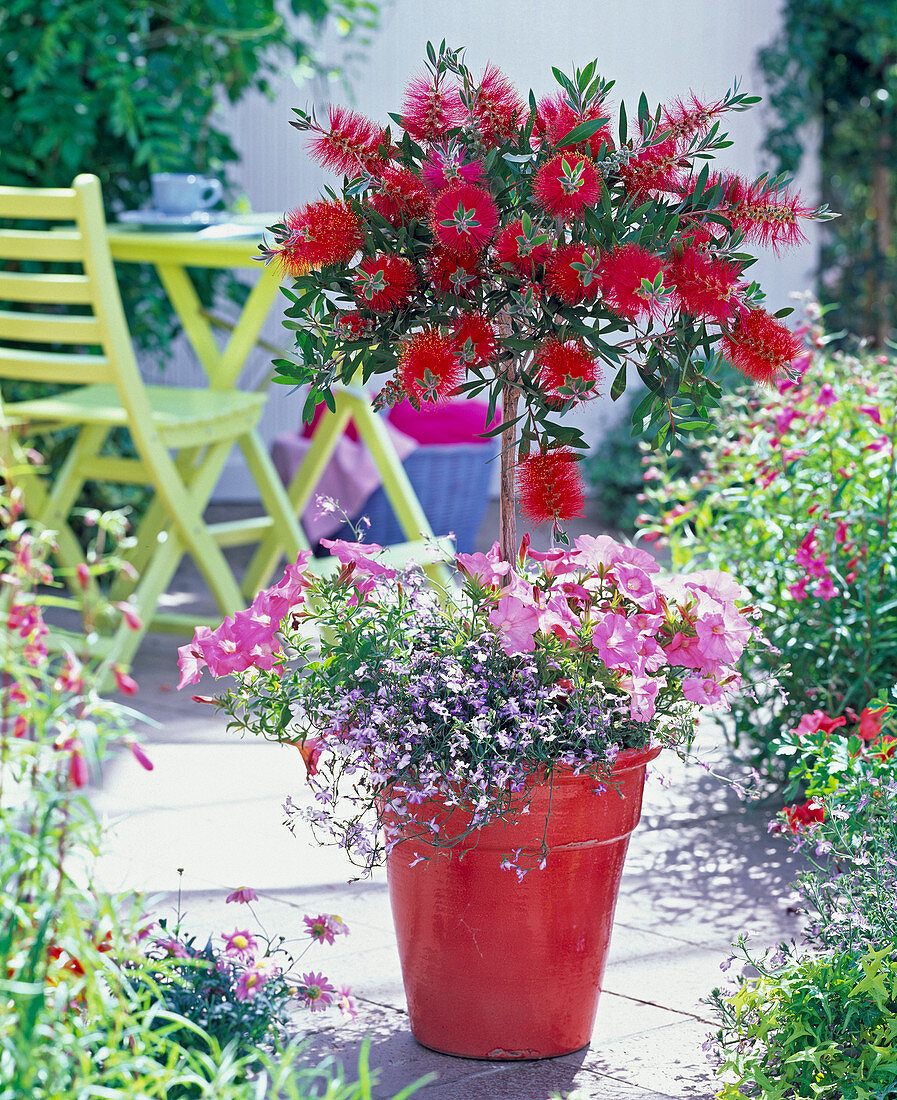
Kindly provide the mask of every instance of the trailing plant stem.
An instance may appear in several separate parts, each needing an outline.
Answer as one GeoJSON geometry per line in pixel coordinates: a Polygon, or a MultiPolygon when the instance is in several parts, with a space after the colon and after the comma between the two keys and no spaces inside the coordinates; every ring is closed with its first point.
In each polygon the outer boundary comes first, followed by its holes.
{"type": "Polygon", "coordinates": [[[501,434],[500,496],[499,501],[500,550],[502,559],[513,563],[517,554],[515,471],[517,458],[516,435],[516,426],[515,422],[520,389],[510,381],[503,389],[503,401],[502,416],[507,426],[501,434]]]}

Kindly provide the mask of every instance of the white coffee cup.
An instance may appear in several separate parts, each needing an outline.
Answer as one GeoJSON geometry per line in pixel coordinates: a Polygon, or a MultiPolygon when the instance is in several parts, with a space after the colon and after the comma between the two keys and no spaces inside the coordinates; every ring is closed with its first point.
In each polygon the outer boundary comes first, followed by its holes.
{"type": "Polygon", "coordinates": [[[163,173],[152,173],[150,177],[154,209],[161,213],[172,215],[185,215],[210,208],[221,199],[223,192],[222,183],[217,179],[191,173],[163,173]]]}

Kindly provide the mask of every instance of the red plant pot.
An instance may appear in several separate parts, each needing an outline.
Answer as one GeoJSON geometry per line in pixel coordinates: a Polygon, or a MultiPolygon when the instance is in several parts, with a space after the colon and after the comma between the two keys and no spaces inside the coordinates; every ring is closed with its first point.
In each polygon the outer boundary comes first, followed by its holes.
{"type": "Polygon", "coordinates": [[[436,847],[420,836],[435,819],[444,838],[464,834],[471,817],[432,800],[410,807],[410,819],[384,813],[384,824],[408,838],[394,848],[387,860],[388,883],[412,1034],[425,1046],[451,1055],[496,1060],[545,1058],[567,1054],[590,1043],[628,840],[640,817],[646,765],[660,753],[659,747],[621,752],[606,790],[602,794],[593,778],[561,773],[551,784],[534,780],[530,810],[468,834],[452,848],[436,847]],[[521,848],[520,867],[533,866],[520,882],[514,871],[500,868],[502,857],[521,848]],[[548,849],[546,866],[539,870],[543,838],[548,849]]]}

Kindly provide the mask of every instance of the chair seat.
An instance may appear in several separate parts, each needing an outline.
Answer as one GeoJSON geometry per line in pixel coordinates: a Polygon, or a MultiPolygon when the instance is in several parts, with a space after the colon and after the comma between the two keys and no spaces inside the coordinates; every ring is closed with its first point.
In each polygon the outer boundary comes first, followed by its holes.
{"type": "MultiPolygon", "coordinates": [[[[161,386],[146,386],[144,392],[148,398],[154,423],[164,437],[185,429],[217,437],[216,425],[224,435],[233,434],[234,423],[255,423],[265,402],[264,393],[245,393],[240,391],[161,386]]],[[[88,385],[45,398],[7,404],[5,410],[18,421],[36,421],[61,425],[70,423],[103,425],[111,427],[126,426],[129,418],[116,388],[111,385],[88,385]]]]}

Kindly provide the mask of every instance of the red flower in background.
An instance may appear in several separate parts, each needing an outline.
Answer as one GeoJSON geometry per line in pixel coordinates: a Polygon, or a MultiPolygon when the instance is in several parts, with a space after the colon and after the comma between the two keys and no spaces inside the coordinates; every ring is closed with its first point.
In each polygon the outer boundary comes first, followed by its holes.
{"type": "Polygon", "coordinates": [[[562,152],[543,165],[536,174],[533,184],[533,194],[537,204],[551,216],[569,219],[577,218],[586,207],[591,207],[598,201],[600,194],[598,176],[593,163],[589,158],[577,153],[562,152]]]}
{"type": "Polygon", "coordinates": [[[537,524],[549,521],[556,523],[584,514],[585,494],[579,473],[576,455],[566,447],[555,450],[533,453],[522,460],[518,466],[516,480],[522,514],[537,524]]]}
{"type": "Polygon", "coordinates": [[[880,737],[883,720],[889,709],[886,705],[875,710],[865,707],[861,713],[858,725],[857,734],[862,740],[868,742],[880,737]]]}
{"type": "MultiPolygon", "coordinates": [[[[581,112],[575,110],[567,101],[562,91],[554,95],[545,97],[538,102],[534,132],[534,145],[539,148],[543,145],[555,146],[570,132],[583,123],[606,117],[607,109],[602,102],[592,102],[581,112]]],[[[603,126],[584,142],[575,144],[572,148],[587,148],[590,154],[595,157],[600,156],[602,145],[607,151],[615,148],[613,137],[608,126],[603,126]]]]}
{"type": "Polygon", "coordinates": [[[604,256],[597,267],[601,288],[609,307],[626,319],[634,320],[642,314],[650,316],[657,312],[657,304],[653,297],[644,293],[641,282],[646,279],[653,283],[657,276],[665,269],[660,258],[638,244],[626,244],[617,246],[604,256]]]}
{"type": "Polygon", "coordinates": [[[562,342],[554,337],[548,337],[537,349],[535,363],[538,368],[537,382],[549,396],[557,396],[562,388],[568,391],[564,396],[567,400],[574,393],[581,396],[593,392],[601,376],[597,361],[581,340],[573,339],[562,342]]]}
{"type": "Polygon", "coordinates": [[[364,236],[360,220],[350,206],[340,201],[322,200],[288,212],[283,219],[289,236],[272,252],[277,263],[287,274],[298,276],[310,270],[340,264],[347,264],[364,244],[364,236]]]}
{"type": "Polygon", "coordinates": [[[509,265],[524,278],[532,278],[535,272],[535,265],[544,263],[551,252],[549,242],[537,240],[544,236],[536,227],[532,227],[529,237],[524,231],[522,219],[518,219],[506,225],[499,233],[494,244],[496,265],[509,265]]]}
{"type": "Polygon", "coordinates": [[[815,824],[822,823],[825,819],[824,806],[813,798],[803,803],[784,808],[782,812],[785,817],[787,825],[791,832],[796,834],[803,831],[815,824]]]}
{"type": "Polygon", "coordinates": [[[743,311],[721,342],[722,353],[739,371],[753,380],[770,386],[775,380],[802,351],[801,342],[789,329],[760,307],[743,311]]]}
{"type": "Polygon", "coordinates": [[[430,212],[432,197],[415,174],[406,168],[395,166],[389,166],[380,173],[378,188],[368,198],[369,205],[394,225],[400,225],[403,221],[412,219],[425,220],[430,212]]]}
{"type": "Polygon", "coordinates": [[[470,121],[487,145],[499,145],[516,135],[519,128],[521,116],[525,117],[527,113],[517,91],[502,72],[490,63],[485,71],[469,111],[470,121]]]}
{"type": "Polygon", "coordinates": [[[464,115],[464,108],[457,88],[444,86],[442,81],[436,82],[432,77],[420,76],[411,81],[406,90],[403,102],[402,128],[417,142],[429,142],[437,140],[444,135],[445,131],[459,125],[464,115]]]}
{"type": "Polygon", "coordinates": [[[490,194],[482,188],[466,183],[456,183],[447,188],[434,200],[431,217],[431,225],[434,236],[442,248],[461,256],[479,255],[486,247],[495,234],[498,223],[498,212],[490,194]]]}
{"type": "Polygon", "coordinates": [[[411,336],[406,340],[399,360],[398,373],[401,384],[406,393],[418,404],[422,401],[437,403],[454,396],[463,375],[464,367],[456,355],[454,338],[441,334],[437,329],[429,329],[411,336]]]}
{"type": "Polygon", "coordinates": [[[386,254],[363,261],[356,270],[354,281],[355,292],[359,304],[369,309],[380,312],[393,310],[406,302],[412,294],[417,282],[416,275],[413,267],[409,261],[394,255],[386,254]]]}
{"type": "Polygon", "coordinates": [[[451,294],[461,297],[470,295],[481,283],[482,276],[477,257],[463,257],[441,250],[434,253],[427,263],[427,275],[433,287],[444,294],[451,294]]]}
{"type": "Polygon", "coordinates": [[[693,245],[686,245],[669,260],[668,272],[676,305],[697,317],[704,317],[721,325],[730,320],[737,300],[737,287],[740,276],[740,266],[735,262],[709,256],[693,245]]]}
{"type": "Polygon", "coordinates": [[[492,326],[484,315],[477,313],[464,313],[457,318],[451,327],[451,334],[454,341],[455,353],[463,364],[474,366],[482,365],[493,359],[498,347],[495,332],[492,326]]]}
{"type": "Polygon", "coordinates": [[[385,162],[378,149],[385,139],[385,133],[378,125],[354,111],[338,105],[332,105],[329,109],[329,131],[323,129],[308,141],[308,152],[319,164],[339,175],[356,176],[363,170],[374,172],[381,171],[385,162]]]}
{"type": "Polygon", "coordinates": [[[595,250],[579,244],[560,245],[545,261],[544,285],[547,290],[567,304],[576,305],[595,300],[602,289],[597,276],[598,262],[595,250]]]}

